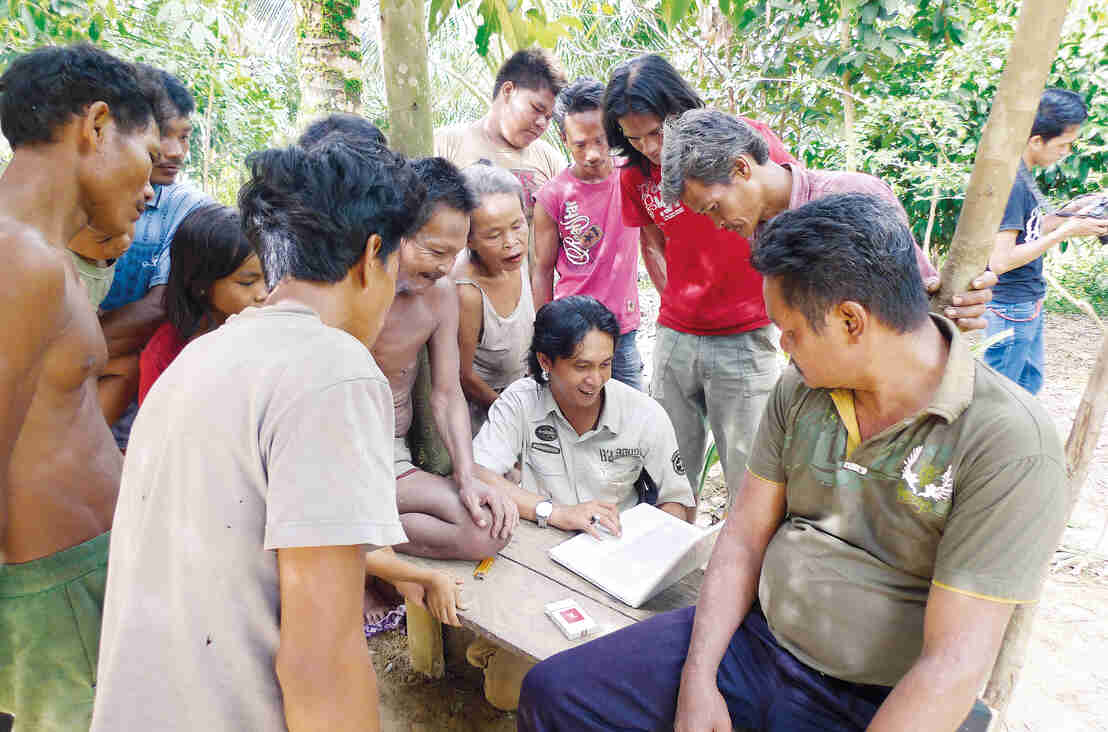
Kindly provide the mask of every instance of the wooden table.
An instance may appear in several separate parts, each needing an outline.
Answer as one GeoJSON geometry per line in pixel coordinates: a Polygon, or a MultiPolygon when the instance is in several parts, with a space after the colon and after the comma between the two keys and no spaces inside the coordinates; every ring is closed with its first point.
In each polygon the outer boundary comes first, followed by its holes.
{"type": "MultiPolygon", "coordinates": [[[[541,529],[529,521],[521,521],[510,543],[500,552],[484,580],[472,578],[476,562],[434,560],[406,557],[419,565],[447,571],[465,579],[463,602],[468,607],[458,615],[463,625],[500,646],[537,661],[664,611],[678,609],[694,604],[703,575],[702,569],[695,571],[639,608],[631,608],[580,577],[550,560],[547,553],[550,548],[571,537],[571,533],[552,528],[541,529]],[[571,598],[577,600],[594,619],[599,628],[592,634],[576,641],[568,640],[544,614],[545,604],[571,598]]],[[[414,669],[433,677],[441,677],[444,666],[441,625],[422,608],[409,606],[407,610],[409,646],[414,669]]]]}

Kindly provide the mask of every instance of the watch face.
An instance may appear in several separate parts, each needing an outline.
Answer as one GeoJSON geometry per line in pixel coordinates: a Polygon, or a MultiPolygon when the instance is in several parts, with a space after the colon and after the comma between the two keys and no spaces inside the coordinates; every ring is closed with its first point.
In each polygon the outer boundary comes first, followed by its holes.
{"type": "Polygon", "coordinates": [[[536,516],[543,518],[549,518],[552,512],[552,503],[548,501],[542,501],[536,505],[536,516]]]}

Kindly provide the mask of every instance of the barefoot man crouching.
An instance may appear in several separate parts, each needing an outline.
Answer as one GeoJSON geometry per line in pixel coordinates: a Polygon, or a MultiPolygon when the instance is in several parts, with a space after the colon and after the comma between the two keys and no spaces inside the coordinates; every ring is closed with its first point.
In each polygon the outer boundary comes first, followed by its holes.
{"type": "Polygon", "coordinates": [[[149,182],[152,162],[159,155],[159,137],[150,100],[142,93],[133,66],[89,46],[43,48],[16,59],[0,79],[0,125],[15,154],[0,180],[0,243],[6,262],[0,273],[0,713],[14,716],[15,729],[42,731],[88,729],[91,715],[110,529],[121,473],[122,457],[100,412],[96,383],[108,356],[104,337],[65,245],[87,223],[112,234],[129,236],[153,192],[149,182]]]}

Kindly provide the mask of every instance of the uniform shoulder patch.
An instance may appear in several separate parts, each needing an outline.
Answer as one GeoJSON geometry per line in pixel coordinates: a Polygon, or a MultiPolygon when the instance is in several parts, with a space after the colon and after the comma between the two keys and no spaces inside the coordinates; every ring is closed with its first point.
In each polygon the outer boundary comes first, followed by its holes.
{"type": "Polygon", "coordinates": [[[686,471],[679,450],[676,450],[672,456],[671,461],[674,471],[679,475],[685,475],[686,471]]]}

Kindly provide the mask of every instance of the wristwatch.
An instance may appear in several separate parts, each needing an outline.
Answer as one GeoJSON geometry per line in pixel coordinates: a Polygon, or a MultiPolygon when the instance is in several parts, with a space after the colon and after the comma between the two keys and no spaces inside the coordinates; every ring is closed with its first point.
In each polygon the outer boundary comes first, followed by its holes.
{"type": "Polygon", "coordinates": [[[535,506],[536,521],[539,528],[546,528],[553,509],[553,503],[549,500],[542,500],[535,506]]]}

